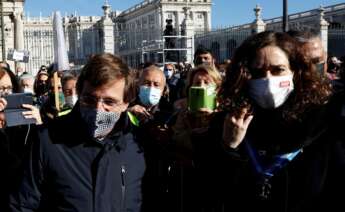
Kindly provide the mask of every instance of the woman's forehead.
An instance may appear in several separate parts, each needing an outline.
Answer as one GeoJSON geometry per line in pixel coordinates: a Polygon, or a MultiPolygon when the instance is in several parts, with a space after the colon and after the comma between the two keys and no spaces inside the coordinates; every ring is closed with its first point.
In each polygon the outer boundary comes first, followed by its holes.
{"type": "Polygon", "coordinates": [[[5,72],[5,73],[0,79],[0,85],[11,85],[12,84],[10,76],[5,72]]]}
{"type": "Polygon", "coordinates": [[[283,50],[276,46],[267,46],[257,51],[256,57],[254,59],[251,66],[258,67],[277,66],[285,65],[289,65],[289,61],[287,56],[285,52],[283,50]]]}

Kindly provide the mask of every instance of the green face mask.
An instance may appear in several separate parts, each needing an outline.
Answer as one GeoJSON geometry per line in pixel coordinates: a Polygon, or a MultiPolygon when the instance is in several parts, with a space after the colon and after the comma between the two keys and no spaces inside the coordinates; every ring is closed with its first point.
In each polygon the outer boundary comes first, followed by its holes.
{"type": "Polygon", "coordinates": [[[322,75],[324,74],[324,70],[325,62],[320,63],[316,64],[316,69],[319,74],[322,75]]]}
{"type": "MultiPolygon", "coordinates": [[[[63,92],[60,92],[58,93],[59,97],[59,107],[62,108],[63,108],[63,107],[65,104],[65,100],[63,92]]],[[[55,106],[55,93],[51,93],[49,94],[50,96],[51,101],[55,106]]]]}

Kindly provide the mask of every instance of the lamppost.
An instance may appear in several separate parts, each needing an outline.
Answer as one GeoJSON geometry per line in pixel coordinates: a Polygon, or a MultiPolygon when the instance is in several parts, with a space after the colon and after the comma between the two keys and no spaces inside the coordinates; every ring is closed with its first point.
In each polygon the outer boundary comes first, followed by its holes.
{"type": "Polygon", "coordinates": [[[5,61],[6,59],[6,54],[5,56],[6,51],[5,42],[5,34],[4,30],[5,32],[4,20],[4,16],[3,12],[4,14],[3,7],[3,0],[1,0],[1,36],[2,40],[1,38],[2,50],[2,61],[5,61]]]}
{"type": "Polygon", "coordinates": [[[283,0],[283,32],[287,32],[289,30],[288,21],[288,0],[283,0]]]}

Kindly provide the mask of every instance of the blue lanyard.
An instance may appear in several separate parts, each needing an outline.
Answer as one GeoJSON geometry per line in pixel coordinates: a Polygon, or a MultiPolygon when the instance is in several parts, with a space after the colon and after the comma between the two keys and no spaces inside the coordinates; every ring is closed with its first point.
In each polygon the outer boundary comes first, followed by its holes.
{"type": "Polygon", "coordinates": [[[259,161],[260,159],[256,152],[249,143],[248,141],[245,141],[246,146],[249,156],[252,161],[256,171],[260,176],[269,179],[273,177],[275,173],[276,173],[283,168],[297,156],[302,150],[303,149],[299,149],[293,152],[274,156],[272,161],[267,167],[263,167],[259,161]]]}

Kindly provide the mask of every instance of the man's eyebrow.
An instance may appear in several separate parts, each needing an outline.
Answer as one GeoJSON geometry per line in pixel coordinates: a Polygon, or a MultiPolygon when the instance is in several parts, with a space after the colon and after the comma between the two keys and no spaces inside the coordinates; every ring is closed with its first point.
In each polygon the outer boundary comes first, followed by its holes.
{"type": "Polygon", "coordinates": [[[285,64],[276,64],[268,66],[271,67],[276,68],[281,67],[287,67],[287,65],[285,64]]]}

